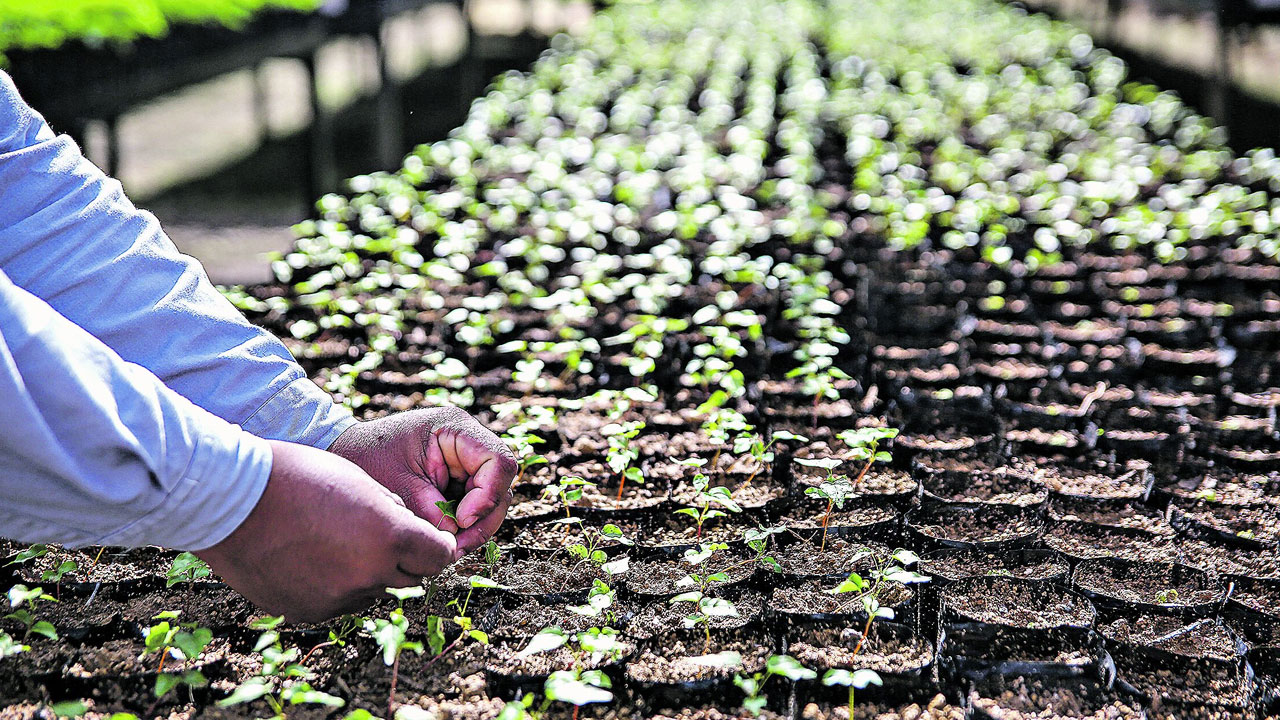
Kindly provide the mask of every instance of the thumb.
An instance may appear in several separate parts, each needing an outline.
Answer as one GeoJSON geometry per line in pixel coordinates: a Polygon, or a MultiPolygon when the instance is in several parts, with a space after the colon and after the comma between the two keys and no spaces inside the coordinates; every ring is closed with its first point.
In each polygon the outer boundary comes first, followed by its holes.
{"type": "Polygon", "coordinates": [[[436,576],[454,560],[457,550],[457,540],[452,533],[439,529],[429,522],[406,511],[403,515],[401,526],[397,530],[397,566],[400,571],[415,577],[436,576]]]}

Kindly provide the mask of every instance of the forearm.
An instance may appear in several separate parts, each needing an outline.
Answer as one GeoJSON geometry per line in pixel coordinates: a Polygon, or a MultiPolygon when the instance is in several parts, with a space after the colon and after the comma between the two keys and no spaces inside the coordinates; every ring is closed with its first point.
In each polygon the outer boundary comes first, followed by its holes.
{"type": "Polygon", "coordinates": [[[46,124],[19,99],[7,76],[0,72],[0,237],[0,267],[11,279],[116,351],[123,358],[147,368],[172,388],[201,407],[260,436],[326,447],[354,422],[348,411],[334,405],[328,395],[310,381],[279,340],[251,324],[215,289],[196,260],[179,253],[150,214],[136,209],[126,198],[118,182],[105,176],[83,157],[68,137],[56,137],[46,124]]]}
{"type": "Polygon", "coordinates": [[[0,435],[0,535],[17,540],[82,545],[156,545],[198,550],[220,542],[245,520],[260,498],[272,465],[267,443],[195,406],[168,388],[144,368],[125,362],[115,352],[0,274],[0,393],[6,400],[7,431],[0,435]]]}

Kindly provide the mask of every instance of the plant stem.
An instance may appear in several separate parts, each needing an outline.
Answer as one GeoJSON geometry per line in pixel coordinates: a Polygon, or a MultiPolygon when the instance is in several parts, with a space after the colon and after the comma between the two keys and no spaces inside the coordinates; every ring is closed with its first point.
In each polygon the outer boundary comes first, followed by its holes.
{"type": "Polygon", "coordinates": [[[394,718],[394,699],[398,678],[398,669],[401,655],[397,653],[393,664],[391,674],[390,689],[388,701],[388,718],[394,718]]]}
{"type": "Polygon", "coordinates": [[[573,711],[572,720],[578,720],[580,706],[575,705],[573,711]]]}
{"type": "Polygon", "coordinates": [[[623,473],[621,474],[619,488],[617,498],[620,501],[622,498],[623,489],[625,484],[625,467],[623,473]]]}
{"type": "Polygon", "coordinates": [[[855,692],[853,685],[849,685],[848,709],[849,715],[849,720],[854,720],[855,692]]]}
{"type": "Polygon", "coordinates": [[[820,546],[820,552],[825,551],[825,543],[827,536],[829,517],[834,506],[834,499],[828,499],[828,507],[823,517],[822,528],[822,540],[820,546]]]}
{"type": "Polygon", "coordinates": [[[337,644],[331,641],[326,641],[314,646],[303,658],[299,663],[299,665],[305,666],[309,659],[318,651],[323,648],[337,644]]]}

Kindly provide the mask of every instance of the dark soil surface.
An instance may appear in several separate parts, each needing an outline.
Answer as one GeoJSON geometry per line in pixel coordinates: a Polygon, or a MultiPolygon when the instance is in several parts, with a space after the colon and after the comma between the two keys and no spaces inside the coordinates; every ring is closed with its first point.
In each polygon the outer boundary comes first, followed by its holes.
{"type": "Polygon", "coordinates": [[[991,554],[966,551],[939,551],[922,556],[920,573],[948,580],[957,580],[962,578],[986,575],[1005,575],[1019,579],[1038,580],[1065,576],[1070,567],[1066,561],[1054,556],[1030,556],[1014,554],[991,554]]]}
{"type": "Polygon", "coordinates": [[[680,558],[657,559],[633,561],[624,580],[625,586],[630,592],[654,596],[672,595],[698,588],[685,580],[693,573],[709,576],[722,572],[728,576],[724,581],[713,582],[712,586],[727,586],[739,583],[753,576],[759,565],[752,556],[737,552],[717,551],[699,568],[680,558]]]}
{"type": "MultiPolygon", "coordinates": [[[[909,525],[925,536],[936,539],[971,543],[1008,541],[1029,538],[1039,531],[1041,524],[1030,516],[1019,513],[976,512],[960,508],[944,509],[926,509],[907,519],[909,525]]],[[[986,508],[991,511],[999,508],[986,508]]]]}
{"type": "Polygon", "coordinates": [[[1087,627],[1092,624],[1095,613],[1090,603],[1079,596],[1068,594],[1052,586],[1037,583],[994,577],[977,584],[972,581],[960,582],[943,590],[942,595],[946,607],[965,618],[990,623],[1037,629],[1066,626],[1087,627]]]}
{"type": "Polygon", "coordinates": [[[892,551],[886,546],[877,542],[839,537],[829,533],[823,546],[820,531],[802,533],[801,537],[810,538],[787,544],[770,552],[770,556],[780,565],[784,574],[792,576],[843,576],[856,570],[865,570],[874,566],[880,560],[888,557],[892,551]]]}
{"type": "Polygon", "coordinates": [[[1104,561],[1090,561],[1077,566],[1073,580],[1079,587],[1108,597],[1130,602],[1154,605],[1191,606],[1214,602],[1222,597],[1222,588],[1212,584],[1205,578],[1183,568],[1184,572],[1178,573],[1175,565],[1144,563],[1119,565],[1104,561]]]}
{"type": "Polygon", "coordinates": [[[1209,619],[1193,621],[1169,616],[1139,615],[1132,618],[1122,618],[1100,626],[1099,631],[1109,640],[1136,646],[1150,647],[1189,657],[1232,662],[1240,656],[1236,642],[1226,628],[1209,619]]]}
{"type": "MultiPolygon", "coordinates": [[[[694,613],[692,603],[653,602],[646,605],[630,621],[627,626],[627,634],[638,640],[648,640],[654,636],[683,626],[685,618],[694,613]]],[[[733,602],[737,611],[737,616],[718,616],[711,618],[710,623],[713,632],[720,630],[729,630],[742,627],[757,620],[761,617],[766,605],[765,597],[757,592],[735,592],[729,591],[722,594],[710,593],[728,598],[733,602]]]]}

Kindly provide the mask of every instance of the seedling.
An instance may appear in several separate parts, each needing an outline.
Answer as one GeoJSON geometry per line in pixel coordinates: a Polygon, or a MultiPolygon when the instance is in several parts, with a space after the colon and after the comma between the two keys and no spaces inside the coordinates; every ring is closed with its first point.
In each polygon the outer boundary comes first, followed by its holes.
{"type": "Polygon", "coordinates": [[[841,460],[833,458],[819,458],[815,459],[799,458],[794,461],[802,466],[818,468],[826,471],[826,477],[818,487],[811,487],[804,490],[807,496],[819,498],[826,501],[827,505],[823,515],[822,528],[822,537],[820,549],[824,551],[831,512],[835,509],[842,509],[845,503],[854,493],[853,483],[848,480],[847,476],[834,474],[835,469],[842,464],[841,460]]]}
{"type": "MultiPolygon", "coordinates": [[[[41,582],[55,584],[55,595],[60,589],[60,583],[64,576],[79,570],[79,564],[73,560],[63,560],[57,567],[44,571],[41,575],[41,582]]],[[[47,556],[50,551],[49,545],[44,544],[35,544],[19,552],[5,566],[24,564],[36,559],[47,556]]]]}
{"type": "Polygon", "coordinates": [[[753,433],[744,433],[735,438],[733,450],[735,454],[748,453],[755,462],[756,468],[742,485],[739,490],[749,485],[764,467],[776,459],[772,448],[780,441],[788,441],[807,442],[808,438],[788,431],[780,430],[773,433],[767,444],[761,435],[753,433]]]}
{"type": "Polygon", "coordinates": [[[211,642],[213,637],[212,631],[195,623],[178,623],[179,611],[164,611],[153,617],[157,621],[144,632],[144,649],[142,656],[159,655],[155,688],[157,702],[180,686],[186,686],[189,690],[207,685],[206,677],[198,669],[187,669],[176,672],[165,672],[165,664],[169,657],[180,663],[194,662],[211,642]]]}
{"type": "Polygon", "coordinates": [[[41,587],[32,588],[19,584],[12,587],[8,592],[9,605],[13,611],[3,619],[16,621],[23,626],[24,632],[19,642],[24,645],[33,634],[53,640],[59,639],[53,624],[38,619],[36,612],[42,603],[58,602],[55,598],[45,593],[41,587]]]}
{"type": "Polygon", "coordinates": [[[717,553],[729,549],[726,543],[701,543],[697,549],[687,549],[684,554],[684,560],[696,569],[679,581],[678,586],[695,588],[669,599],[670,604],[686,602],[694,603],[694,612],[684,618],[683,623],[686,628],[703,627],[705,640],[704,653],[710,644],[710,626],[714,617],[735,617],[739,614],[733,602],[728,599],[708,596],[708,592],[712,585],[727,582],[730,578],[729,573],[741,566],[759,563],[776,572],[782,570],[775,559],[766,555],[769,537],[783,531],[783,527],[747,530],[743,536],[753,553],[751,557],[730,564],[720,570],[708,570],[707,564],[717,553]]]}
{"type": "Polygon", "coordinates": [[[283,621],[282,616],[260,618],[251,623],[251,628],[262,631],[252,651],[261,654],[262,665],[257,674],[236,687],[229,696],[217,702],[219,707],[228,707],[263,700],[270,706],[276,718],[285,718],[285,707],[303,704],[314,704],[334,708],[346,705],[343,699],[313,689],[307,680],[313,675],[310,670],[297,661],[299,650],[295,648],[284,649],[277,629],[283,621]]]}
{"type": "Polygon", "coordinates": [[[397,605],[386,618],[364,619],[364,631],[381,647],[383,661],[391,670],[390,689],[388,699],[388,717],[394,717],[394,700],[398,678],[401,655],[407,650],[421,655],[424,651],[423,643],[408,640],[408,621],[404,614],[403,607],[404,600],[420,597],[426,594],[425,588],[418,586],[405,588],[387,588],[386,592],[397,600],[397,605]]]}
{"type": "Polygon", "coordinates": [[[518,484],[531,467],[548,463],[548,458],[536,452],[535,445],[541,444],[546,441],[541,437],[530,433],[515,434],[510,432],[502,437],[511,448],[516,457],[518,466],[518,473],[512,484],[518,484]]]}
{"type": "Polygon", "coordinates": [[[1156,596],[1157,603],[1162,604],[1172,604],[1178,602],[1179,594],[1177,589],[1170,588],[1159,592],[1156,596]]]}
{"type": "Polygon", "coordinates": [[[34,544],[16,554],[13,559],[6,563],[6,567],[11,565],[22,564],[47,555],[49,551],[48,545],[44,544],[34,544]]]}
{"type": "Polygon", "coordinates": [[[616,600],[616,591],[603,581],[599,579],[595,579],[584,605],[570,605],[566,608],[576,614],[586,617],[601,617],[610,625],[616,621],[616,615],[611,609],[616,600]]]}
{"type": "Polygon", "coordinates": [[[198,579],[209,577],[211,573],[210,567],[202,560],[190,552],[184,552],[175,557],[170,567],[166,573],[166,588],[182,583],[191,583],[198,579]]]}
{"type": "Polygon", "coordinates": [[[579,501],[583,496],[584,491],[588,488],[595,488],[596,484],[579,476],[567,476],[561,478],[556,485],[547,486],[542,492],[543,499],[550,501],[559,500],[563,507],[566,518],[571,518],[572,503],[579,501]]]}
{"type": "MultiPolygon", "coordinates": [[[[853,658],[860,653],[869,635],[872,625],[877,618],[893,619],[894,615],[892,609],[880,606],[879,598],[889,582],[908,584],[929,582],[929,577],[907,570],[905,566],[918,562],[918,556],[909,550],[899,549],[879,562],[867,579],[855,572],[851,574],[838,586],[827,592],[831,594],[860,593],[860,599],[867,616],[860,638],[852,653],[853,658]]],[[[830,686],[846,686],[849,690],[849,711],[852,718],[855,690],[864,688],[871,684],[878,685],[883,684],[880,676],[872,670],[862,669],[851,672],[843,669],[831,669],[824,675],[823,684],[830,686]]],[[[868,548],[863,548],[854,554],[854,562],[875,554],[868,548]]]]}
{"type": "Polygon", "coordinates": [[[898,437],[899,431],[894,428],[871,427],[842,431],[837,437],[849,447],[851,452],[848,460],[865,463],[853,482],[855,486],[862,482],[867,473],[875,462],[888,463],[893,459],[891,453],[879,449],[880,443],[898,437]]]}
{"type": "Polygon", "coordinates": [[[728,488],[722,486],[710,488],[710,480],[703,473],[697,473],[692,481],[696,492],[693,506],[675,510],[676,514],[686,515],[694,518],[697,529],[696,537],[701,541],[704,524],[709,520],[727,515],[724,511],[713,506],[717,505],[735,513],[741,512],[741,507],[732,499],[732,495],[728,488]]]}
{"type": "Polygon", "coordinates": [[[610,562],[606,553],[600,548],[607,541],[611,541],[628,546],[634,545],[634,541],[627,537],[617,525],[607,524],[598,530],[583,526],[583,534],[584,542],[572,545],[568,548],[570,555],[581,561],[589,561],[599,566],[610,575],[624,573],[630,565],[626,556],[615,561],[610,562]]]}
{"type": "MultiPolygon", "coordinates": [[[[544,695],[546,699],[540,712],[544,712],[552,701],[566,702],[575,705],[574,716],[576,720],[580,706],[597,702],[608,702],[612,700],[611,683],[602,671],[585,669],[590,665],[596,665],[607,659],[615,660],[623,655],[624,648],[616,630],[607,627],[590,629],[571,637],[576,647],[570,647],[574,658],[574,669],[553,672],[544,683],[544,695]]],[[[536,634],[517,656],[522,658],[559,649],[570,642],[570,636],[558,627],[547,627],[536,634]]]]}
{"type": "Polygon", "coordinates": [[[765,684],[776,675],[792,681],[814,679],[818,674],[814,671],[805,667],[796,659],[787,655],[772,655],[767,659],[765,669],[750,676],[735,675],[733,683],[744,692],[743,708],[757,718],[768,703],[763,694],[765,684]]]}
{"type": "Polygon", "coordinates": [[[625,482],[630,479],[633,483],[644,484],[644,478],[641,469],[633,465],[639,459],[639,449],[632,442],[645,427],[644,421],[613,422],[601,428],[601,434],[607,438],[608,448],[606,452],[606,461],[611,470],[619,476],[618,500],[621,499],[625,482]]]}
{"type": "MultiPolygon", "coordinates": [[[[506,588],[491,578],[479,575],[471,576],[468,590],[461,600],[455,598],[446,605],[446,610],[453,609],[452,622],[460,628],[459,635],[446,645],[447,640],[444,627],[444,618],[439,615],[428,615],[427,620],[427,646],[433,657],[426,665],[429,667],[468,639],[472,639],[483,644],[488,644],[488,634],[473,628],[473,621],[468,613],[469,603],[475,588],[506,588]]],[[[426,592],[428,606],[435,591],[434,582],[426,592]]],[[[486,546],[486,560],[490,555],[490,551],[486,546]]],[[[416,597],[422,593],[409,596],[416,597]]],[[[498,557],[494,556],[495,564],[498,557]]]]}
{"type": "Polygon", "coordinates": [[[734,438],[751,431],[753,427],[742,413],[732,409],[720,407],[710,410],[707,420],[702,423],[702,429],[706,435],[709,442],[718,447],[711,461],[711,473],[717,472],[723,447],[729,445],[734,438]]]}
{"type": "Polygon", "coordinates": [[[848,688],[848,708],[849,718],[854,718],[855,696],[855,691],[863,689],[871,685],[881,686],[884,682],[876,671],[868,669],[860,669],[852,671],[841,668],[829,669],[824,675],[822,681],[825,686],[844,686],[848,688]]]}

